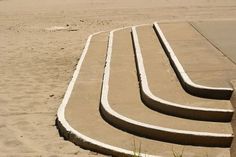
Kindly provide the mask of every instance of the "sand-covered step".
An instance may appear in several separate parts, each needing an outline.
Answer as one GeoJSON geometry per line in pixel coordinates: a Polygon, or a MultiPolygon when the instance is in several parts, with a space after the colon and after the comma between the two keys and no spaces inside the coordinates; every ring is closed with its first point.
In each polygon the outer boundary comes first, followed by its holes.
{"type": "Polygon", "coordinates": [[[167,115],[159,112],[154,111],[146,107],[141,100],[139,90],[139,86],[135,62],[134,50],[132,44],[131,29],[126,29],[112,32],[110,34],[106,63],[101,100],[101,112],[105,120],[117,127],[124,130],[135,134],[154,139],[176,143],[196,145],[217,146],[225,147],[230,146],[233,137],[232,134],[232,129],[230,123],[221,123],[200,121],[185,119],[167,115]]]}
{"type": "Polygon", "coordinates": [[[182,23],[178,23],[154,24],[157,34],[174,68],[180,79],[183,86],[187,91],[194,95],[210,98],[221,99],[229,99],[232,94],[233,90],[229,82],[233,76],[235,76],[236,65],[234,64],[200,34],[191,24],[187,23],[182,23]]]}
{"type": "Polygon", "coordinates": [[[139,72],[140,82],[140,90],[142,98],[146,105],[152,109],[171,115],[193,119],[215,121],[231,121],[232,116],[234,111],[231,104],[229,100],[219,100],[207,99],[193,96],[187,93],[182,87],[175,73],[172,68],[168,59],[158,39],[152,26],[148,25],[148,26],[133,27],[132,32],[133,37],[136,56],[137,67],[139,72]]]}
{"type": "Polygon", "coordinates": [[[138,151],[141,145],[140,149],[143,154],[141,155],[147,157],[152,154],[163,157],[173,157],[173,151],[180,154],[184,148],[184,156],[203,156],[207,154],[209,157],[213,157],[223,155],[226,157],[230,157],[230,152],[228,148],[219,148],[197,147],[180,145],[169,143],[150,140],[132,135],[117,129],[105,122],[100,115],[99,111],[99,107],[103,73],[104,71],[105,59],[107,43],[107,33],[102,33],[94,36],[90,36],[83,52],[81,56],[76,69],[67,90],[62,103],[58,111],[57,118],[57,125],[62,136],[80,146],[84,148],[99,152],[100,153],[109,154],[115,156],[131,156],[134,154],[134,150],[138,151]]]}

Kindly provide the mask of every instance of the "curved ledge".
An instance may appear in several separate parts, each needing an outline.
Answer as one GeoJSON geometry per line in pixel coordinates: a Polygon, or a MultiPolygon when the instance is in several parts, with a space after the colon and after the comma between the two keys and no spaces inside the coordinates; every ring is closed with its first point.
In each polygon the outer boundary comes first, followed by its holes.
{"type": "MultiPolygon", "coordinates": [[[[60,106],[57,112],[57,118],[56,122],[57,128],[58,128],[61,135],[66,139],[85,149],[87,149],[92,150],[97,152],[114,156],[125,156],[130,157],[134,156],[134,152],[132,151],[116,147],[109,145],[93,139],[83,134],[71,127],[67,120],[65,118],[65,109],[69,100],[76,81],[78,77],[83,61],[87,53],[90,43],[92,37],[103,32],[100,32],[90,35],[86,43],[85,47],[83,51],[80,59],[77,65],[72,78],[69,84],[64,97],[60,106]]],[[[153,155],[141,154],[140,155],[140,156],[145,157],[154,157],[153,155]]],[[[161,156],[157,156],[155,157],[159,157],[161,156]]]]}
{"type": "Polygon", "coordinates": [[[154,28],[159,39],[172,65],[172,66],[176,73],[184,89],[191,94],[198,96],[207,98],[220,99],[224,99],[229,100],[233,92],[233,88],[228,88],[212,87],[200,85],[195,83],[191,80],[176,56],[174,52],[164,35],[157,22],[154,23],[154,28]]]}
{"type": "Polygon", "coordinates": [[[149,87],[145,70],[143,60],[141,49],[139,43],[136,27],[132,27],[132,36],[135,52],[136,64],[138,71],[138,75],[141,87],[140,90],[142,99],[148,107],[154,110],[167,114],[180,117],[191,119],[199,120],[212,121],[227,122],[231,121],[234,111],[234,110],[217,109],[209,108],[196,107],[188,106],[171,102],[162,99],[156,96],[151,92],[149,87]]]}
{"type": "Polygon", "coordinates": [[[181,130],[166,128],[152,125],[136,121],[128,118],[118,113],[112,109],[108,101],[109,86],[109,82],[111,62],[113,39],[114,32],[121,29],[117,29],[110,32],[109,39],[107,54],[105,69],[103,80],[102,89],[101,102],[100,107],[100,111],[104,119],[109,123],[116,127],[121,129],[135,134],[153,139],[164,141],[181,144],[201,146],[222,147],[229,147],[231,144],[233,138],[233,134],[221,134],[205,132],[200,132],[181,130]]]}

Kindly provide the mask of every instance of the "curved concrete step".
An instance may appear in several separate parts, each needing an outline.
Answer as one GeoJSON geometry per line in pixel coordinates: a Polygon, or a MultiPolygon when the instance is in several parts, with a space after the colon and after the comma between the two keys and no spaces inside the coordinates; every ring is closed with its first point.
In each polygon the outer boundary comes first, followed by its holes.
{"type": "Polygon", "coordinates": [[[226,147],[230,146],[233,137],[230,123],[222,123],[198,121],[180,118],[167,115],[148,109],[141,101],[139,92],[138,81],[136,74],[134,51],[132,47],[132,41],[130,33],[131,29],[125,29],[114,32],[113,30],[110,34],[109,43],[107,54],[106,64],[103,82],[101,101],[101,112],[105,120],[116,127],[135,134],[153,139],[176,143],[193,145],[212,146],[226,147]]]}
{"type": "Polygon", "coordinates": [[[136,63],[139,74],[139,78],[141,87],[140,90],[142,98],[146,105],[152,109],[171,115],[192,119],[211,121],[231,122],[232,116],[234,112],[231,104],[229,100],[217,100],[201,98],[193,96],[189,94],[184,91],[169,63],[168,59],[164,51],[159,43],[159,41],[152,26],[142,26],[137,28],[137,32],[135,27],[132,28],[132,34],[136,56],[136,63]]]}
{"type": "Polygon", "coordinates": [[[99,113],[100,92],[102,81],[102,77],[104,69],[107,41],[107,34],[105,33],[95,35],[91,35],[88,40],[78,63],[75,71],[66,92],[57,114],[57,126],[62,136],[83,148],[115,156],[134,156],[134,149],[138,150],[139,144],[141,142],[141,152],[140,156],[144,156],[146,157],[151,156],[148,154],[153,154],[158,157],[173,157],[173,150],[180,153],[184,147],[184,156],[192,157],[197,156],[205,156],[206,154],[210,157],[223,156],[230,157],[229,148],[217,148],[199,147],[179,145],[170,143],[155,141],[135,136],[119,130],[111,126],[103,120],[99,113]],[[136,147],[134,144],[134,139],[136,142],[136,147]]]}
{"type": "MultiPolygon", "coordinates": [[[[177,75],[178,76],[183,87],[186,91],[194,95],[207,98],[221,99],[225,99],[229,100],[232,94],[233,90],[232,88],[225,84],[225,87],[212,87],[205,85],[201,85],[194,82],[198,79],[192,80],[191,78],[199,76],[204,77],[209,77],[210,71],[212,72],[212,70],[216,71],[218,70],[216,66],[211,67],[208,63],[212,60],[213,64],[216,60],[220,62],[218,65],[224,66],[227,62],[226,69],[231,66],[229,64],[222,56],[220,60],[217,59],[217,53],[210,53],[216,51],[214,47],[209,47],[209,43],[206,41],[204,41],[202,36],[194,30],[194,28],[187,26],[189,24],[180,24],[182,23],[174,24],[169,24],[169,29],[165,27],[168,25],[163,25],[164,33],[162,31],[158,23],[154,23],[154,27],[160,41],[177,75]],[[180,55],[176,55],[176,51],[181,52],[187,46],[183,46],[183,43],[185,43],[188,42],[188,47],[191,47],[191,49],[187,51],[192,53],[190,58],[188,58],[188,62],[193,61],[192,56],[197,61],[201,61],[205,58],[207,58],[206,62],[199,62],[197,67],[195,64],[195,66],[198,70],[200,64],[204,69],[205,73],[198,73],[192,74],[191,71],[185,71],[186,66],[192,68],[190,63],[189,65],[185,64],[185,68],[184,69],[182,65],[179,60],[180,55]],[[206,48],[204,53],[199,53],[204,50],[199,48],[199,47],[206,48]],[[175,31],[170,31],[171,27],[175,31]],[[171,41],[171,47],[170,45],[168,41],[171,41]],[[172,46],[175,50],[173,52],[172,46]],[[192,51],[196,48],[195,52],[192,51]],[[195,58],[199,56],[201,58],[195,58]],[[165,32],[167,39],[164,34],[165,32]],[[196,40],[197,42],[192,41],[196,40]]],[[[213,80],[211,77],[211,83],[213,80]]]]}

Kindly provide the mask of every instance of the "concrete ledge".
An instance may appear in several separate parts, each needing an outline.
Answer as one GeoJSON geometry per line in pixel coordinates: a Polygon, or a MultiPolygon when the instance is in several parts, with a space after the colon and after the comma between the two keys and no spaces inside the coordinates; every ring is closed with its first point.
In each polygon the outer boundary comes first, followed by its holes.
{"type": "MultiPolygon", "coordinates": [[[[89,36],[85,47],[83,51],[80,59],[75,70],[72,78],[66,91],[65,95],[59,108],[57,112],[57,117],[56,124],[61,136],[79,146],[85,149],[87,149],[101,153],[105,154],[119,157],[122,156],[127,157],[125,156],[130,157],[134,156],[134,152],[129,150],[124,149],[112,146],[101,142],[90,138],[84,135],[78,131],[71,127],[67,120],[65,118],[65,109],[69,100],[76,81],[78,77],[80,70],[82,64],[88,50],[90,43],[91,40],[93,36],[98,34],[102,32],[98,32],[89,36]]],[[[152,155],[144,154],[140,154],[140,156],[145,157],[155,157],[152,155]]],[[[155,156],[158,157],[160,156],[155,156]]]]}
{"type": "Polygon", "coordinates": [[[205,132],[200,132],[181,130],[167,128],[151,125],[133,120],[118,113],[112,109],[108,101],[109,86],[109,82],[111,62],[112,53],[113,39],[114,32],[121,29],[117,29],[110,32],[108,48],[104,75],[102,89],[101,102],[100,107],[100,111],[104,119],[109,123],[116,127],[131,133],[157,140],[181,144],[190,145],[202,146],[217,147],[230,147],[233,138],[233,134],[221,134],[205,132]]]}
{"type": "Polygon", "coordinates": [[[229,88],[213,87],[206,86],[200,85],[195,83],[191,80],[176,56],[173,50],[165,37],[159,26],[157,22],[154,23],[154,28],[159,39],[171,63],[173,68],[175,71],[184,89],[191,94],[196,96],[208,98],[219,99],[224,99],[229,100],[233,92],[233,88],[229,88]]]}
{"type": "Polygon", "coordinates": [[[144,103],[150,108],[157,111],[167,114],[171,115],[185,118],[198,120],[213,121],[227,122],[231,121],[234,111],[234,110],[215,109],[211,108],[193,107],[180,104],[178,104],[164,100],[159,97],[154,95],[150,90],[148,83],[146,74],[144,66],[142,54],[141,49],[139,43],[136,27],[132,27],[132,36],[134,48],[135,49],[136,65],[138,71],[138,75],[140,83],[141,88],[140,89],[141,96],[144,103]]]}

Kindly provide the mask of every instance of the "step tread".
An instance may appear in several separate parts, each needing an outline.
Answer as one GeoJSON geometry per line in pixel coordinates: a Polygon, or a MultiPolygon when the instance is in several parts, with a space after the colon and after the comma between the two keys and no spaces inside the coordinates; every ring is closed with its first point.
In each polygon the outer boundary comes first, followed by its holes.
{"type": "Polygon", "coordinates": [[[221,123],[200,121],[185,119],[167,115],[151,110],[144,105],[140,98],[139,86],[138,84],[137,73],[135,65],[134,51],[132,47],[132,42],[130,33],[130,29],[126,29],[114,33],[113,49],[111,63],[111,68],[109,84],[109,93],[108,100],[111,108],[120,114],[131,119],[148,124],[149,124],[166,128],[170,128],[179,130],[183,130],[201,132],[219,133],[228,134],[232,134],[232,129],[230,123],[221,123]]]}
{"type": "MultiPolygon", "coordinates": [[[[214,157],[220,154],[224,154],[226,156],[230,157],[230,152],[228,148],[215,148],[201,147],[185,146],[163,142],[155,141],[138,137],[119,130],[113,127],[104,121],[101,117],[99,113],[99,109],[100,93],[101,88],[104,63],[106,52],[107,36],[106,32],[93,37],[86,56],[81,69],[78,77],[75,83],[74,88],[65,109],[65,117],[71,127],[86,136],[95,140],[114,146],[130,150],[133,151],[133,142],[135,138],[136,142],[136,146],[140,140],[142,148],[142,152],[149,154],[156,154],[167,157],[173,157],[172,148],[176,151],[181,152],[184,146],[184,155],[189,156],[203,156],[207,153],[209,157],[214,157]]],[[[87,141],[83,141],[86,143],[87,141]]]]}

